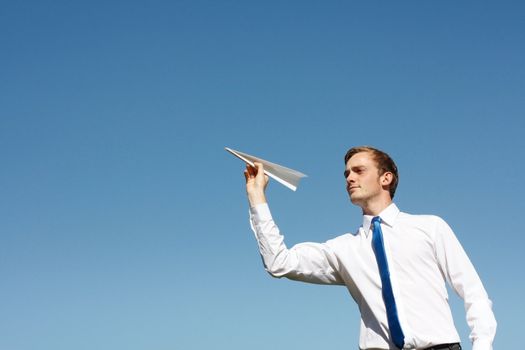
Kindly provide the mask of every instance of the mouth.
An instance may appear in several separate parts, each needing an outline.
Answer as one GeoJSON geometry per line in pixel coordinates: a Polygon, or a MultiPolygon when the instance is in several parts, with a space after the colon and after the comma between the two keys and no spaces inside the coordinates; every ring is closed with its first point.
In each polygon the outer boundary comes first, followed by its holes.
{"type": "Polygon", "coordinates": [[[357,189],[360,187],[358,186],[347,186],[347,191],[352,192],[352,191],[357,189]]]}

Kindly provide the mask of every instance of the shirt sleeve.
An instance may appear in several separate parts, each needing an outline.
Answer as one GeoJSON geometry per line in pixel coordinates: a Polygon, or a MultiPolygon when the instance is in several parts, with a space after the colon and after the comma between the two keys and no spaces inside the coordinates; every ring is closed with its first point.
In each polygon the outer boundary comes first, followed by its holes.
{"type": "Polygon", "coordinates": [[[446,222],[438,218],[436,233],[436,253],[439,264],[447,280],[456,292],[464,301],[467,322],[471,330],[470,339],[473,345],[473,350],[491,350],[496,331],[497,325],[492,309],[492,303],[473,265],[452,230],[446,222]]]}
{"type": "Polygon", "coordinates": [[[266,203],[250,207],[250,224],[257,240],[260,253],[262,257],[264,266],[267,272],[273,276],[278,278],[285,277],[294,280],[319,284],[344,284],[338,272],[338,261],[333,251],[327,243],[300,243],[288,249],[284,242],[284,236],[280,232],[272,217],[270,210],[266,203]]]}

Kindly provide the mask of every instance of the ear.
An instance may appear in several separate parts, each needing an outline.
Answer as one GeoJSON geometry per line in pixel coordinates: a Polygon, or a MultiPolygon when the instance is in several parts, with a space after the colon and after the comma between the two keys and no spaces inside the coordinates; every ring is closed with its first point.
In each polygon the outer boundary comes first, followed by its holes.
{"type": "Polygon", "coordinates": [[[382,186],[387,186],[391,184],[393,180],[393,174],[390,172],[385,172],[380,178],[380,182],[382,186]]]}

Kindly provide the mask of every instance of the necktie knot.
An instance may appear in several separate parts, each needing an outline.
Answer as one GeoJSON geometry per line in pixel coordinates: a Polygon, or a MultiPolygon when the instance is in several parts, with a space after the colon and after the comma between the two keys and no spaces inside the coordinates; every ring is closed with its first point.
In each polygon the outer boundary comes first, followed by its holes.
{"type": "Polygon", "coordinates": [[[382,221],[380,216],[375,216],[377,217],[373,217],[372,222],[372,224],[379,223],[379,225],[382,221]]]}

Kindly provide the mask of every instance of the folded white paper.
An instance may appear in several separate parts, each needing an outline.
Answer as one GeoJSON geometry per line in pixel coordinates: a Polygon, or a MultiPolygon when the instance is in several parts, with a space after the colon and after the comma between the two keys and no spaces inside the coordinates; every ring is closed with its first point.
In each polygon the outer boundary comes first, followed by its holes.
{"type": "Polygon", "coordinates": [[[225,147],[227,151],[239,158],[248,164],[254,167],[254,162],[259,162],[263,164],[265,174],[292,190],[296,191],[299,182],[303,177],[307,177],[307,175],[295,170],[279,165],[257,157],[244,153],[225,147]]]}

